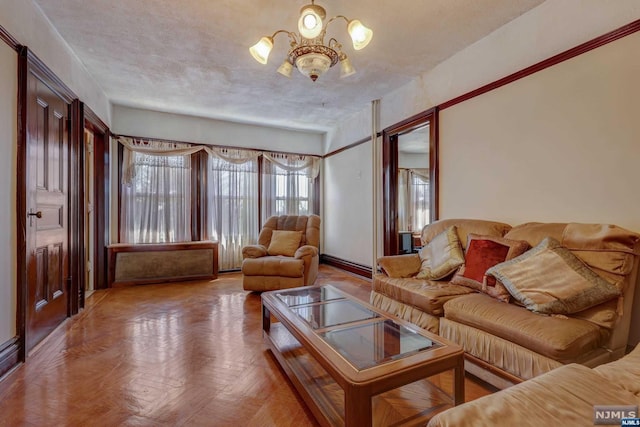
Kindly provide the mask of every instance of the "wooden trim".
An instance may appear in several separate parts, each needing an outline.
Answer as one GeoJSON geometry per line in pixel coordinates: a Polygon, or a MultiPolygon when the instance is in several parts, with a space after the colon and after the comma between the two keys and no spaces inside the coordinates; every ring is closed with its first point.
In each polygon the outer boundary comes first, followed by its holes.
{"type": "Polygon", "coordinates": [[[0,40],[4,41],[10,47],[18,52],[19,52],[22,47],[20,44],[4,27],[0,26],[0,40]]]}
{"type": "Polygon", "coordinates": [[[28,71],[27,48],[23,46],[19,48],[18,61],[18,82],[17,105],[18,112],[17,123],[17,169],[16,173],[17,187],[16,191],[17,237],[17,263],[16,286],[17,301],[16,312],[16,333],[18,337],[18,359],[23,363],[26,359],[26,316],[27,294],[27,280],[26,273],[27,269],[26,238],[26,168],[27,118],[27,91],[28,71]]]}
{"type": "Polygon", "coordinates": [[[57,76],[47,67],[45,63],[38,58],[31,50],[27,49],[27,59],[29,66],[29,72],[33,74],[51,89],[51,90],[68,104],[72,104],[77,97],[71,89],[63,83],[61,79],[57,76]]]}
{"type": "Polygon", "coordinates": [[[636,20],[629,24],[624,26],[558,54],[509,75],[462,95],[440,104],[439,109],[442,110],[450,107],[508,84],[580,55],[634,33],[640,30],[640,20],[636,20]]]}
{"type": "Polygon", "coordinates": [[[118,143],[117,148],[117,189],[117,236],[116,241],[121,243],[121,234],[122,220],[121,216],[122,210],[122,193],[123,171],[124,145],[118,143]]]}
{"type": "Polygon", "coordinates": [[[398,123],[383,129],[382,164],[383,180],[382,184],[383,198],[383,245],[384,255],[398,255],[397,199],[398,147],[398,136],[402,134],[429,123],[430,155],[429,165],[430,169],[430,222],[435,221],[439,216],[439,196],[438,137],[438,106],[414,115],[398,123]]]}
{"type": "Polygon", "coordinates": [[[84,126],[94,132],[105,134],[107,137],[110,132],[108,127],[92,109],[85,104],[83,104],[84,118],[84,126]]]}
{"type": "Polygon", "coordinates": [[[84,235],[85,226],[84,215],[84,144],[83,139],[84,133],[83,104],[76,98],[71,104],[69,118],[70,122],[69,143],[69,202],[69,265],[70,285],[69,294],[68,317],[78,313],[84,302],[85,278],[84,235]]]}
{"type": "Polygon", "coordinates": [[[397,132],[392,134],[384,131],[382,151],[382,171],[383,177],[382,181],[383,199],[383,255],[394,255],[398,254],[397,204],[398,197],[397,188],[398,162],[398,152],[397,148],[398,138],[397,132]]]}
{"type": "Polygon", "coordinates": [[[259,156],[257,160],[258,164],[258,185],[257,183],[258,191],[258,230],[262,230],[263,220],[263,205],[262,201],[263,183],[264,156],[259,156]]]}
{"type": "Polygon", "coordinates": [[[432,110],[432,113],[430,125],[430,165],[429,163],[430,171],[430,222],[433,222],[439,219],[439,137],[439,107],[435,106],[432,110]]]}
{"type": "Polygon", "coordinates": [[[329,255],[325,254],[320,254],[320,263],[332,266],[366,278],[371,279],[372,277],[372,268],[364,265],[329,255]]]}
{"type": "Polygon", "coordinates": [[[200,241],[198,242],[168,243],[158,244],[116,244],[108,246],[109,270],[109,274],[108,283],[109,287],[116,287],[140,284],[160,283],[181,281],[215,279],[217,278],[219,269],[218,262],[219,255],[218,250],[218,242],[214,241],[200,241]],[[174,278],[168,278],[164,277],[160,278],[138,279],[120,282],[116,282],[116,262],[118,253],[147,252],[167,252],[197,250],[202,250],[212,249],[212,274],[207,275],[182,276],[174,278]]]}
{"type": "Polygon", "coordinates": [[[0,380],[9,372],[17,366],[21,362],[20,357],[20,340],[17,336],[0,345],[0,380]]]}
{"type": "MultiPolygon", "coordinates": [[[[371,137],[369,136],[364,138],[363,138],[353,143],[338,149],[331,152],[321,157],[324,159],[336,155],[342,152],[355,147],[371,141],[371,137]]],[[[382,134],[383,133],[379,132],[375,135],[379,138],[382,134]]]]}
{"type": "MultiPolygon", "coordinates": [[[[84,117],[84,126],[92,132],[94,137],[94,209],[94,263],[93,267],[94,289],[101,289],[107,288],[107,257],[106,246],[110,239],[109,212],[110,179],[109,174],[110,155],[109,128],[87,105],[83,105],[84,117]]],[[[82,178],[84,183],[84,175],[82,178]]]]}

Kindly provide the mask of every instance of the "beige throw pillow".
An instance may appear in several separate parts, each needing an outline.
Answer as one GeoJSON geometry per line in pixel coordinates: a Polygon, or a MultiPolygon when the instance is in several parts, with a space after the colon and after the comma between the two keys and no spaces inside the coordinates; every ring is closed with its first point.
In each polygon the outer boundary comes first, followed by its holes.
{"type": "Polygon", "coordinates": [[[420,252],[421,264],[421,269],[415,278],[431,280],[438,280],[448,276],[456,271],[464,262],[464,255],[457,231],[456,226],[451,226],[431,240],[428,245],[422,248],[420,252]]]}
{"type": "Polygon", "coordinates": [[[493,276],[501,282],[516,300],[532,311],[545,314],[570,314],[579,312],[612,299],[620,295],[618,288],[608,282],[590,269],[566,248],[553,238],[547,237],[539,245],[522,255],[511,260],[497,265],[487,270],[487,276],[493,276]]]}
{"type": "Polygon", "coordinates": [[[273,230],[271,240],[267,252],[268,254],[273,256],[278,255],[282,255],[292,257],[299,247],[302,235],[302,231],[273,230]]]}

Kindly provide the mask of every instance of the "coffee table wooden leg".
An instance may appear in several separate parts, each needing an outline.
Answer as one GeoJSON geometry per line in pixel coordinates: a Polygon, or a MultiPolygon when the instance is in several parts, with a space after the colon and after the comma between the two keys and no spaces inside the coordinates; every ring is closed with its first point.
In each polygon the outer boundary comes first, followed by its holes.
{"type": "Polygon", "coordinates": [[[267,334],[270,330],[270,319],[271,321],[270,315],[271,317],[270,312],[268,308],[266,306],[262,305],[262,325],[263,331],[267,332],[267,334]]]}
{"type": "Polygon", "coordinates": [[[464,395],[464,379],[465,375],[464,362],[464,356],[459,357],[459,361],[456,365],[454,372],[455,379],[454,380],[454,403],[456,406],[464,403],[465,396],[464,395]]]}
{"type": "Polygon", "coordinates": [[[347,427],[372,426],[372,400],[370,394],[361,388],[357,387],[352,387],[345,390],[345,426],[347,427]]]}

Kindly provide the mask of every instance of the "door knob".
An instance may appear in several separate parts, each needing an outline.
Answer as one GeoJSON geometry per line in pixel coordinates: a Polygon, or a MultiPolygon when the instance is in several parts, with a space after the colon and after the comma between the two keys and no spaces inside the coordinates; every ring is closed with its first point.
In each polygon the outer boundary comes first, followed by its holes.
{"type": "Polygon", "coordinates": [[[40,211],[38,211],[34,213],[29,211],[28,216],[34,216],[40,219],[41,217],[42,219],[42,212],[40,211]]]}

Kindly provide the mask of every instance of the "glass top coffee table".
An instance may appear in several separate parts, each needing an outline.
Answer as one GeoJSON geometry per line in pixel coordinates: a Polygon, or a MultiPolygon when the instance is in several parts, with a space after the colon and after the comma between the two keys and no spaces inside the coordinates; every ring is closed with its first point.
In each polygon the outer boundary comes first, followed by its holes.
{"type": "MultiPolygon", "coordinates": [[[[391,412],[381,407],[390,402],[402,406],[415,395],[419,399],[430,400],[420,394],[439,397],[424,404],[439,406],[442,411],[448,398],[448,407],[464,402],[464,358],[462,348],[436,335],[418,328],[376,308],[330,285],[316,287],[306,287],[262,293],[263,321],[263,335],[272,352],[320,423],[326,425],[363,426],[386,423],[381,420],[391,412]],[[446,393],[435,385],[413,385],[426,378],[453,369],[452,396],[440,399],[446,393]],[[400,389],[409,384],[424,389],[415,391],[400,389]],[[272,323],[272,316],[279,321],[272,323]]],[[[408,418],[409,424],[425,421],[413,415],[408,418]]]]}

